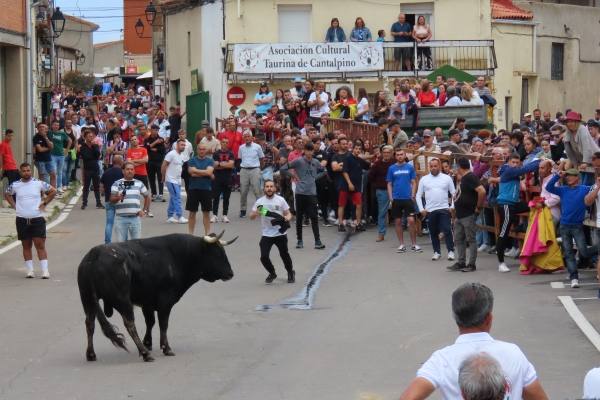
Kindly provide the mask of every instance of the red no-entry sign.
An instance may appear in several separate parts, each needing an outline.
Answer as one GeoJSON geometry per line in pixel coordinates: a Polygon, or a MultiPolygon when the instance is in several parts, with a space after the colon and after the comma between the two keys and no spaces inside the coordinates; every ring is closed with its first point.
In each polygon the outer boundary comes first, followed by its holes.
{"type": "Polygon", "coordinates": [[[227,100],[231,105],[235,106],[239,106],[243,104],[246,98],[246,93],[244,89],[238,86],[234,86],[229,89],[227,93],[227,100]]]}

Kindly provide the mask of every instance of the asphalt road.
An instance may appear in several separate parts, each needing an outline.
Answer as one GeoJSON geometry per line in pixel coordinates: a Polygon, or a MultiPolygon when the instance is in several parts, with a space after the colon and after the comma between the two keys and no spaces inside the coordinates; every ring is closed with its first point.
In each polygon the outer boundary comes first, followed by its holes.
{"type": "MultiPolygon", "coordinates": [[[[297,284],[291,285],[284,282],[285,274],[275,248],[272,254],[280,276],[270,287],[264,284],[265,273],[258,259],[259,222],[237,219],[239,201],[236,194],[232,200],[232,224],[217,224],[216,231],[226,228],[226,239],[239,234],[241,239],[226,250],[236,275],[230,282],[200,282],[189,290],[172,312],[168,338],[177,357],[165,357],[154,349],[155,363],[143,363],[130,338],[126,337],[131,354],[113,347],[97,328],[95,339],[98,362],[86,363],[84,317],[75,280],[78,263],[89,248],[103,240],[104,211],[75,209],[67,220],[49,232],[48,245],[52,280],[25,280],[19,247],[0,256],[0,399],[216,399],[248,400],[361,399],[365,393],[384,399],[396,399],[421,365],[435,349],[453,342],[457,333],[450,313],[450,293],[465,281],[480,281],[491,287],[496,295],[492,336],[519,344],[536,368],[541,381],[552,399],[571,399],[579,397],[585,372],[598,364],[599,355],[561,306],[548,282],[564,279],[564,273],[550,276],[519,276],[516,270],[508,274],[498,274],[494,256],[480,256],[477,273],[446,273],[447,261],[431,262],[429,238],[419,239],[425,250],[424,254],[395,254],[396,241],[390,233],[384,243],[376,243],[374,230],[352,236],[346,253],[331,265],[315,294],[313,309],[302,311],[276,307],[268,312],[255,311],[258,305],[279,303],[300,291],[315,269],[344,237],[334,228],[320,228],[327,250],[313,250],[310,228],[305,228],[305,250],[291,249],[297,273],[297,284]]],[[[186,231],[186,226],[165,224],[166,203],[152,203],[156,218],[143,221],[144,236],[186,231]]],[[[138,331],[145,331],[141,310],[136,311],[138,331]]],[[[117,312],[111,320],[125,332],[117,312]]],[[[578,295],[577,290],[563,289],[560,294],[578,295]]],[[[158,343],[157,326],[153,335],[158,343]]],[[[290,232],[291,245],[296,237],[290,232]]]]}

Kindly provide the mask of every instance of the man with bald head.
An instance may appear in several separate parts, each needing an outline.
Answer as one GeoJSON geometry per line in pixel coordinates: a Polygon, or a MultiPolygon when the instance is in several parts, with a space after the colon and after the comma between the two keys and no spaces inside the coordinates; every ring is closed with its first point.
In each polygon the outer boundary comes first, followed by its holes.
{"type": "Polygon", "coordinates": [[[210,234],[210,212],[212,208],[212,180],[214,177],[214,161],[212,157],[209,157],[206,145],[200,144],[197,148],[197,155],[188,161],[188,172],[190,177],[189,188],[186,203],[186,210],[189,211],[188,224],[188,232],[193,236],[196,223],[196,215],[200,206],[203,216],[203,223],[205,235],[210,234]]]}
{"type": "MultiPolygon", "coordinates": [[[[410,23],[406,22],[406,16],[402,12],[398,17],[398,21],[393,24],[390,30],[390,32],[394,39],[394,42],[399,43],[410,43],[413,41],[412,34],[412,27],[410,23]]],[[[405,71],[409,71],[413,69],[412,64],[412,46],[410,47],[398,47],[394,49],[395,70],[400,70],[400,68],[405,71]]]]}

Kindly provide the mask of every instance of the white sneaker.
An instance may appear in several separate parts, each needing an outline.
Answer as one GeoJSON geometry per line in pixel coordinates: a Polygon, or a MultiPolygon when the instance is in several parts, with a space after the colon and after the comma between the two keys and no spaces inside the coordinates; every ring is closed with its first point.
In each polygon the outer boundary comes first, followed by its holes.
{"type": "Polygon", "coordinates": [[[411,250],[416,253],[421,253],[422,251],[421,247],[418,245],[413,245],[412,247],[411,245],[411,250]]]}
{"type": "Polygon", "coordinates": [[[404,245],[400,245],[397,249],[396,252],[399,253],[405,253],[406,251],[406,249],[404,245]]]}
{"type": "Polygon", "coordinates": [[[168,224],[169,223],[178,223],[178,219],[173,216],[167,219],[168,224]]]}
{"type": "Polygon", "coordinates": [[[33,270],[31,270],[27,272],[26,277],[27,278],[35,278],[35,275],[33,270]]]}
{"type": "Polygon", "coordinates": [[[505,273],[510,271],[509,267],[503,262],[501,263],[500,263],[498,268],[499,272],[505,273]]]}
{"type": "Polygon", "coordinates": [[[436,261],[440,259],[441,257],[441,255],[439,253],[435,252],[432,257],[432,261],[436,261]]]}
{"type": "Polygon", "coordinates": [[[488,250],[488,246],[486,244],[482,244],[480,247],[479,245],[478,252],[486,252],[484,251],[488,250]]]}
{"type": "Polygon", "coordinates": [[[182,216],[183,217],[181,217],[177,220],[175,221],[180,224],[184,224],[188,223],[188,219],[186,219],[186,218],[182,216]]]}
{"type": "Polygon", "coordinates": [[[448,252],[448,254],[447,258],[449,261],[453,261],[455,259],[455,255],[453,251],[449,251],[451,252],[448,252]]]}
{"type": "Polygon", "coordinates": [[[49,274],[48,270],[44,271],[43,271],[42,275],[42,279],[48,279],[50,278],[50,274],[49,274]]]}
{"type": "Polygon", "coordinates": [[[210,222],[213,223],[214,223],[218,222],[218,218],[214,215],[210,218],[210,222]]]}
{"type": "Polygon", "coordinates": [[[223,215],[222,220],[222,222],[226,223],[230,223],[230,221],[226,215],[223,215]]]}
{"type": "Polygon", "coordinates": [[[571,288],[580,288],[578,279],[572,279],[571,282],[571,288]]]}

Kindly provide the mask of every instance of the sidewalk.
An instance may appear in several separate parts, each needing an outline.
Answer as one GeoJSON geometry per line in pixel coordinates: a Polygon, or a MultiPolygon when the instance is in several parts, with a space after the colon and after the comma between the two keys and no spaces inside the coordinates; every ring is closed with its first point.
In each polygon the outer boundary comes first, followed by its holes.
{"type": "MultiPolygon", "coordinates": [[[[8,244],[16,239],[15,214],[15,210],[9,207],[5,200],[0,208],[0,248],[8,244]]],[[[44,215],[48,223],[57,218],[70,200],[75,196],[80,188],[79,184],[70,187],[63,195],[61,199],[55,197],[47,206],[44,215]]]]}

